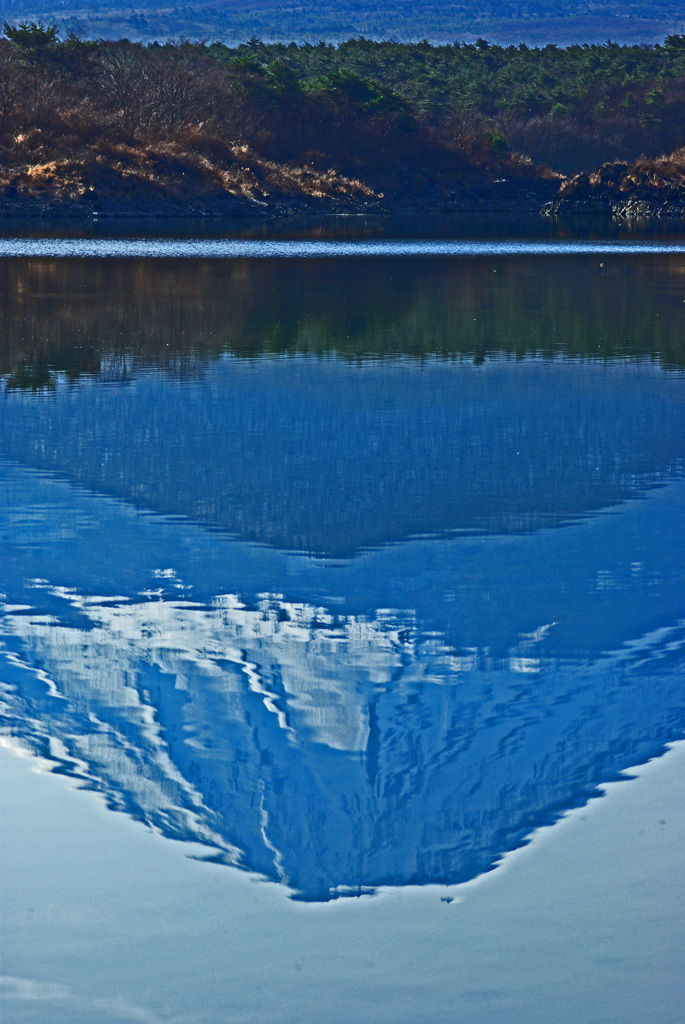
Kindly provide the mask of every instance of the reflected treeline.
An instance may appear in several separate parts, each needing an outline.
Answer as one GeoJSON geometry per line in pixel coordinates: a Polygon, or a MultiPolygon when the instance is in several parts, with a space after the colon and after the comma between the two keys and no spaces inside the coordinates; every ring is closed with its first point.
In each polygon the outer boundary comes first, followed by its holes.
{"type": "Polygon", "coordinates": [[[92,374],[125,381],[141,367],[160,367],[177,376],[196,376],[208,361],[222,352],[251,357],[266,353],[338,354],[349,358],[441,355],[480,361],[501,353],[517,357],[563,355],[597,359],[647,357],[667,366],[685,366],[684,257],[624,256],[586,257],[499,256],[465,259],[387,259],[178,261],[7,259],[0,264],[1,322],[0,369],[8,388],[35,390],[50,387],[58,374],[72,381],[92,374]]]}

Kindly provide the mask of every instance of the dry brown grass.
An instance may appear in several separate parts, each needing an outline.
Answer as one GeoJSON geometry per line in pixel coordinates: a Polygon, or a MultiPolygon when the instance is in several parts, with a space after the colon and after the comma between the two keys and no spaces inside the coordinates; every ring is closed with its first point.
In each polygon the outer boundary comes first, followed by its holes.
{"type": "Polygon", "coordinates": [[[683,188],[685,184],[685,146],[671,153],[652,159],[640,157],[631,168],[631,177],[636,180],[647,183],[654,188],[683,188]]]}
{"type": "Polygon", "coordinates": [[[359,179],[348,177],[332,168],[322,170],[311,164],[282,163],[263,157],[242,141],[218,144],[214,138],[207,147],[198,145],[198,139],[152,140],[142,143],[103,140],[96,143],[78,158],[62,157],[44,160],[45,141],[39,132],[16,140],[26,160],[3,175],[5,185],[11,184],[23,194],[76,198],[97,194],[99,200],[123,200],[127,194],[146,189],[174,199],[211,199],[224,195],[259,201],[279,195],[290,198],[368,198],[374,195],[372,189],[359,179]]]}
{"type": "Polygon", "coordinates": [[[670,153],[654,158],[641,156],[631,164],[621,163],[606,164],[590,175],[578,174],[564,181],[560,189],[560,197],[600,194],[628,199],[637,195],[644,198],[675,200],[681,203],[685,195],[685,146],[670,153]]]}

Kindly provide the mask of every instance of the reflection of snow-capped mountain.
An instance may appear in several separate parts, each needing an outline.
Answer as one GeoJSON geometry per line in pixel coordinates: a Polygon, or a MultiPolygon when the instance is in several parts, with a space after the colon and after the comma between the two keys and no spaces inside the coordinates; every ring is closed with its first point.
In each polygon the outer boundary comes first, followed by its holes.
{"type": "Polygon", "coordinates": [[[8,394],[0,418],[0,484],[0,666],[6,704],[5,730],[105,793],[107,801],[170,836],[201,841],[223,860],[283,881],[307,899],[327,899],[342,888],[464,879],[488,868],[507,849],[622,770],[683,732],[683,579],[682,382],[641,363],[615,371],[595,364],[494,362],[481,368],[448,363],[343,365],[338,360],[219,360],[200,382],[167,381],[152,373],[120,388],[92,382],[39,397],[8,394]]]}
{"type": "Polygon", "coordinates": [[[128,811],[164,834],[208,844],[220,859],[286,882],[306,898],[325,899],[335,890],[388,883],[460,880],[486,868],[537,824],[587,796],[594,785],[640,754],[646,736],[652,749],[682,729],[684,720],[678,676],[682,676],[685,627],[661,630],[596,661],[579,663],[544,656],[544,642],[554,623],[524,635],[505,659],[492,659],[487,651],[453,652],[436,632],[426,634],[414,614],[387,610],[364,616],[333,613],[325,608],[265,593],[253,607],[226,593],[207,606],[184,599],[182,583],[169,571],[162,574],[167,591],[130,598],[85,596],[74,590],[35,580],[26,593],[49,597],[65,614],[42,614],[30,606],[4,606],[2,621],[5,730],[104,792],[111,806],[128,811]],[[180,597],[167,596],[175,585],[180,597]]]}

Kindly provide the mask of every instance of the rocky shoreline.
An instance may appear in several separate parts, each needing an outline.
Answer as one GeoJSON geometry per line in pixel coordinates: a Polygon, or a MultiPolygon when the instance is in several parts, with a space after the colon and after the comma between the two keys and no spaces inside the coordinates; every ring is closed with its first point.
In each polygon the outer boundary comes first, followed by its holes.
{"type": "Polygon", "coordinates": [[[321,194],[278,191],[260,195],[196,192],[163,187],[126,189],[124,185],[118,189],[87,187],[77,192],[60,188],[57,184],[40,190],[7,187],[0,191],[0,219],[21,218],[77,219],[124,218],[149,219],[187,217],[216,219],[239,218],[267,218],[352,214],[403,215],[421,214],[500,213],[538,214],[543,204],[550,202],[556,189],[556,182],[507,179],[492,180],[484,179],[450,186],[393,189],[389,191],[358,189],[343,193],[335,190],[321,194]]]}
{"type": "Polygon", "coordinates": [[[557,196],[542,208],[543,215],[560,218],[580,215],[609,218],[619,222],[646,219],[654,220],[685,219],[685,151],[681,151],[653,160],[642,158],[631,165],[619,162],[608,163],[591,175],[582,173],[566,179],[561,185],[557,196]]]}
{"type": "Polygon", "coordinates": [[[642,220],[685,220],[685,195],[668,199],[639,193],[628,197],[619,197],[609,194],[602,194],[574,198],[559,197],[543,206],[540,212],[543,216],[561,219],[582,216],[609,218],[616,222],[642,220]]]}
{"type": "Polygon", "coordinates": [[[130,218],[145,219],[195,218],[200,219],[278,219],[307,216],[367,215],[506,214],[537,215],[560,220],[579,217],[626,222],[641,220],[685,220],[685,184],[637,178],[625,164],[608,165],[594,175],[581,174],[565,179],[522,177],[497,178],[473,177],[456,183],[423,181],[393,182],[391,188],[373,187],[330,173],[326,188],[314,187],[307,181],[298,188],[268,188],[237,191],[206,187],[206,183],[169,179],[148,180],[98,173],[61,175],[58,166],[37,181],[18,178],[0,187],[0,220],[21,219],[65,220],[130,218]]]}

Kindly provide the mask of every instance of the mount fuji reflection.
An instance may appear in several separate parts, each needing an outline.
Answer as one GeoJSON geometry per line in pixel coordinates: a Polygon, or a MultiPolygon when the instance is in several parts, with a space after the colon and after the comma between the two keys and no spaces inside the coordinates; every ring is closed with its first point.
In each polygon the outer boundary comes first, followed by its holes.
{"type": "Polygon", "coordinates": [[[586,800],[617,773],[660,752],[684,731],[685,621],[682,458],[685,421],[681,378],[648,365],[493,361],[487,368],[450,362],[347,363],[265,357],[250,363],[222,356],[192,382],[149,371],[116,388],[99,378],[41,393],[6,393],[0,430],[0,665],[4,735],[103,794],[109,806],[144,822],[163,835],[205,845],[208,857],[285,884],[294,897],[315,902],[390,885],[461,882],[491,868],[536,828],[586,800]]]}

